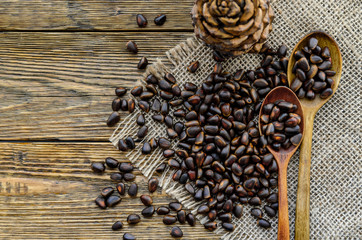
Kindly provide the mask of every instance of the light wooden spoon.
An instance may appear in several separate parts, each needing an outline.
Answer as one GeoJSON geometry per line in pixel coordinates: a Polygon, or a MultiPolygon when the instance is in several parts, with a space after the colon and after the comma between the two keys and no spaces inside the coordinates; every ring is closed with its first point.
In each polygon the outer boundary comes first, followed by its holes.
{"type": "Polygon", "coordinates": [[[305,132],[304,140],[302,143],[300,151],[299,171],[296,210],[295,233],[295,240],[304,240],[309,239],[309,215],[310,193],[310,176],[311,154],[312,137],[314,117],[317,112],[332,96],[337,89],[341,77],[342,69],[342,59],[340,51],[337,44],[333,38],[327,34],[321,31],[316,31],[310,33],[300,40],[293,50],[289,61],[287,73],[289,84],[290,86],[296,75],[292,73],[292,69],[295,63],[294,53],[307,45],[307,41],[312,37],[318,39],[318,45],[322,48],[328,46],[331,55],[332,65],[332,70],[336,72],[335,76],[331,77],[334,81],[333,91],[332,95],[325,99],[321,99],[318,94],[314,100],[309,100],[305,98],[300,100],[303,108],[305,120],[305,132]]]}
{"type": "MultiPolygon", "coordinates": [[[[272,153],[278,165],[278,228],[278,240],[289,240],[289,221],[288,210],[287,187],[287,169],[289,161],[292,156],[298,148],[302,141],[302,138],[297,146],[292,145],[287,149],[282,148],[278,151],[274,150],[271,146],[267,146],[268,150],[272,153]]],[[[300,102],[298,98],[292,90],[286,87],[277,87],[272,90],[266,97],[260,109],[259,118],[259,130],[262,134],[261,127],[260,118],[261,118],[264,105],[271,103],[273,103],[278,100],[282,99],[297,105],[298,108],[295,113],[296,113],[301,117],[301,121],[300,125],[301,133],[304,137],[304,121],[303,110],[300,102]]]]}

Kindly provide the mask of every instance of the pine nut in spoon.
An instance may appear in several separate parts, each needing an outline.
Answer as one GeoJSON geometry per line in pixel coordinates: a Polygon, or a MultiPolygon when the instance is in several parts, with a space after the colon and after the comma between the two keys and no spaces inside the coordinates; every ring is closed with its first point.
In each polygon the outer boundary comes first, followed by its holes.
{"type": "Polygon", "coordinates": [[[304,133],[304,121],[303,110],[297,97],[293,91],[286,87],[276,87],[266,97],[261,107],[259,117],[259,130],[261,134],[267,136],[268,140],[267,148],[273,155],[278,165],[278,198],[279,202],[278,237],[279,240],[290,240],[289,225],[288,207],[287,190],[287,168],[290,159],[297,149],[302,141],[304,133]],[[291,127],[285,127],[287,119],[280,120],[284,127],[280,128],[273,124],[278,121],[273,121],[277,119],[283,108],[290,109],[288,119],[298,119],[297,125],[293,124],[287,125],[291,127]],[[297,129],[297,133],[291,133],[293,129],[297,129]],[[294,135],[289,139],[286,137],[291,134],[294,135]],[[271,140],[277,141],[271,145],[271,140]],[[284,144],[284,142],[288,142],[288,139],[291,143],[284,144]],[[280,130],[274,130],[274,128],[278,128],[280,130]],[[279,142],[283,142],[283,144],[279,144],[279,142]],[[282,147],[278,145],[283,145],[282,147]]]}
{"type": "MultiPolygon", "coordinates": [[[[333,83],[325,95],[317,94],[315,95],[313,100],[306,98],[300,99],[305,116],[305,136],[301,145],[299,166],[296,210],[295,233],[295,240],[305,240],[309,239],[309,224],[310,184],[311,149],[312,145],[312,140],[313,124],[315,115],[318,111],[333,95],[336,91],[341,77],[342,69],[342,57],[338,45],[332,37],[321,31],[316,31],[308,34],[300,40],[293,50],[289,61],[287,73],[289,84],[292,88],[298,84],[295,84],[296,74],[292,72],[296,61],[295,56],[303,52],[303,48],[307,47],[315,49],[318,44],[322,51],[320,55],[325,58],[329,58],[330,63],[330,68],[327,73],[333,72],[335,74],[326,79],[327,84],[330,80],[333,83]]],[[[315,77],[317,73],[322,72],[316,69],[315,72],[309,70],[309,77],[315,77]]],[[[326,63],[319,63],[319,69],[323,69],[329,66],[328,60],[326,63]]],[[[313,62],[320,62],[321,60],[315,56],[310,56],[310,60],[313,62]]],[[[321,81],[319,85],[324,84],[321,81]]],[[[321,78],[324,77],[321,73],[321,78]]],[[[309,78],[304,81],[310,80],[309,78]]]]}

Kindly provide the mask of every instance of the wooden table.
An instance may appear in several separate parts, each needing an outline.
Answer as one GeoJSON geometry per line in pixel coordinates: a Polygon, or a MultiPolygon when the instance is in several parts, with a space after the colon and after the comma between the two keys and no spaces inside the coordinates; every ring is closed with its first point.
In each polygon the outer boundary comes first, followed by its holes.
{"type": "MultiPolygon", "coordinates": [[[[21,0],[2,0],[0,4],[0,212],[0,239],[120,239],[124,232],[131,232],[139,239],[169,239],[170,227],[162,224],[162,218],[158,216],[144,220],[135,227],[126,225],[122,231],[116,232],[111,230],[112,223],[118,219],[126,223],[127,214],[139,213],[143,207],[139,199],[123,198],[122,203],[113,209],[101,210],[95,206],[94,199],[103,187],[115,185],[109,178],[109,173],[99,176],[92,173],[89,167],[92,161],[102,161],[109,156],[114,157],[122,161],[128,160],[107,141],[114,128],[106,128],[105,121],[111,111],[111,102],[114,97],[114,88],[121,86],[130,88],[143,72],[135,68],[141,56],[147,56],[150,63],[181,41],[192,35],[192,28],[189,14],[193,0],[170,1],[164,0],[21,0]],[[129,54],[124,47],[128,40],[135,40],[139,47],[139,55],[129,54]],[[135,15],[142,12],[149,20],[148,26],[143,29],[137,28],[135,15]],[[167,22],[160,28],[153,23],[154,17],[161,13],[167,14],[167,22]]],[[[218,236],[205,230],[199,222],[196,227],[181,226],[184,231],[184,239],[218,239],[218,236]]],[[[160,191],[153,195],[157,207],[173,200],[160,191]]],[[[136,170],[138,184],[145,193],[145,178],[136,170]]]]}

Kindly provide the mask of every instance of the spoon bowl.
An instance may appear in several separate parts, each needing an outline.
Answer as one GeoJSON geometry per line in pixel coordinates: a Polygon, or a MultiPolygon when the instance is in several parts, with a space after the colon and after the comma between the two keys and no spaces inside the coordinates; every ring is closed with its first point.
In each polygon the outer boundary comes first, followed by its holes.
{"type": "MultiPolygon", "coordinates": [[[[298,107],[295,113],[301,116],[302,120],[299,126],[300,126],[301,131],[302,135],[304,131],[303,111],[301,103],[296,95],[291,89],[287,87],[281,86],[282,87],[277,87],[275,88],[271,91],[269,93],[264,100],[262,106],[261,105],[259,116],[263,115],[262,114],[262,110],[263,106],[281,99],[294,104],[298,107]]],[[[288,149],[281,148],[279,151],[274,150],[271,146],[267,146],[268,150],[275,156],[276,155],[283,155],[292,153],[293,155],[296,150],[297,150],[299,146],[302,141],[301,140],[298,146],[291,145],[288,149]]],[[[261,126],[260,117],[259,118],[259,131],[262,132],[261,130],[261,126]]]]}
{"type": "Polygon", "coordinates": [[[335,75],[331,77],[334,81],[334,85],[332,88],[333,92],[329,97],[324,99],[320,98],[318,93],[315,99],[311,100],[305,98],[300,100],[304,113],[305,123],[304,140],[301,145],[298,178],[297,202],[296,205],[295,237],[296,240],[309,240],[309,209],[310,187],[310,176],[311,154],[312,140],[313,124],[315,115],[318,111],[333,95],[337,90],[341,76],[342,70],[342,59],[340,50],[335,40],[328,34],[322,31],[315,31],[308,34],[300,40],[293,50],[288,64],[287,74],[289,86],[295,78],[295,75],[292,71],[295,61],[294,55],[296,51],[300,50],[307,45],[308,40],[312,37],[316,38],[318,41],[318,45],[322,48],[327,46],[330,51],[332,66],[331,70],[336,71],[335,75]]]}
{"type": "MultiPolygon", "coordinates": [[[[268,150],[272,153],[278,165],[278,197],[279,201],[278,220],[278,240],[289,240],[289,222],[288,211],[287,188],[287,167],[290,159],[295,152],[298,148],[302,141],[303,137],[297,146],[292,145],[287,149],[282,148],[278,151],[274,150],[271,146],[267,145],[268,150]]],[[[300,102],[298,98],[292,90],[286,87],[278,87],[271,90],[264,100],[262,105],[260,109],[259,118],[259,130],[262,135],[261,124],[261,118],[264,105],[283,99],[294,104],[298,107],[295,113],[301,117],[301,121],[299,125],[302,134],[304,137],[304,119],[303,110],[300,102]]]]}
{"type": "Polygon", "coordinates": [[[287,71],[287,75],[289,86],[290,86],[292,82],[296,77],[292,70],[295,63],[295,58],[293,57],[296,51],[300,50],[307,45],[308,40],[313,37],[318,39],[318,45],[322,48],[327,46],[330,50],[331,58],[332,62],[332,66],[331,70],[335,71],[336,73],[335,75],[329,78],[333,79],[335,83],[332,89],[333,93],[329,97],[324,99],[320,98],[318,93],[315,99],[311,100],[304,98],[300,100],[304,108],[317,108],[317,110],[325,104],[333,95],[336,91],[338,87],[341,76],[342,70],[342,60],[341,53],[335,40],[331,36],[326,33],[322,31],[313,31],[301,39],[295,47],[292,52],[290,56],[291,56],[289,60],[287,71]]]}

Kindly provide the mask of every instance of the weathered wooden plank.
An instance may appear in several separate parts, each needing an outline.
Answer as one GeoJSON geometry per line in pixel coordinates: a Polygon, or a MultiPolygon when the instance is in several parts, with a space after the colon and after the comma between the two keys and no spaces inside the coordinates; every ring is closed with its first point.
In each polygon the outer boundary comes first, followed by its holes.
{"type": "Polygon", "coordinates": [[[164,52],[192,35],[188,33],[61,33],[18,33],[2,32],[0,36],[0,94],[8,96],[26,97],[31,96],[73,96],[96,95],[109,95],[117,86],[132,86],[137,79],[142,76],[143,71],[137,69],[137,64],[142,56],[146,56],[151,64],[158,57],[164,56],[164,52]],[[125,43],[129,40],[135,40],[140,50],[138,54],[129,53],[125,48],[125,43]]]}
{"type": "MultiPolygon", "coordinates": [[[[94,200],[103,187],[116,185],[109,178],[110,169],[103,175],[94,175],[89,168],[90,161],[102,161],[105,157],[112,156],[124,162],[126,158],[108,143],[21,143],[7,143],[1,142],[0,147],[0,239],[118,239],[126,232],[131,232],[139,239],[171,239],[169,232],[170,226],[163,225],[161,216],[155,216],[151,218],[145,219],[135,226],[130,226],[126,223],[126,219],[129,214],[135,213],[139,214],[144,207],[138,198],[124,197],[121,203],[114,208],[102,210],[95,206],[94,200]],[[115,220],[120,220],[125,224],[124,229],[118,232],[112,231],[110,227],[115,220]]],[[[218,239],[218,236],[205,230],[199,222],[195,227],[191,227],[186,224],[180,225],[184,232],[184,239],[218,239]]],[[[154,205],[157,207],[168,204],[172,199],[159,189],[153,194],[154,205]]],[[[136,181],[140,188],[138,196],[146,192],[146,179],[136,170],[136,181]]]]}
{"type": "MultiPolygon", "coordinates": [[[[99,141],[108,141],[108,140],[115,128],[110,128],[106,126],[106,122],[108,115],[112,112],[111,105],[114,96],[110,96],[106,97],[102,96],[63,97],[26,97],[21,98],[16,96],[0,94],[0,98],[5,100],[0,102],[0,140],[66,140],[99,141]]],[[[122,113],[122,118],[126,117],[127,113],[122,113]]]]}
{"type": "Polygon", "coordinates": [[[23,142],[19,143],[13,142],[0,142],[0,159],[1,163],[0,174],[6,174],[11,172],[12,176],[19,177],[26,177],[33,176],[37,178],[51,178],[55,180],[84,180],[88,179],[108,181],[109,175],[97,175],[92,172],[90,168],[91,162],[98,161],[103,161],[107,157],[113,157],[120,160],[126,161],[125,154],[114,148],[110,142],[61,142],[57,143],[45,142],[23,142]]]}
{"type": "Polygon", "coordinates": [[[105,126],[105,121],[111,111],[110,105],[114,95],[114,88],[119,86],[133,87],[135,80],[143,74],[135,67],[141,54],[136,55],[128,53],[124,48],[124,43],[129,39],[136,40],[142,53],[150,57],[151,62],[170,48],[191,35],[182,33],[161,33],[156,37],[151,33],[138,34],[134,33],[110,33],[106,35],[102,33],[0,33],[0,98],[5,100],[0,102],[0,140],[75,140],[106,141],[114,130],[105,126]]]}
{"type": "Polygon", "coordinates": [[[149,23],[146,30],[192,30],[190,12],[194,1],[184,0],[176,1],[162,0],[140,0],[136,1],[132,0],[66,0],[35,0],[29,1],[7,0],[2,0],[0,4],[0,30],[140,30],[135,21],[137,14],[142,13],[147,17],[149,23]],[[167,21],[162,27],[154,25],[153,20],[160,13],[167,14],[167,21]]]}

